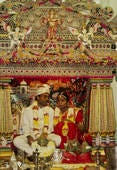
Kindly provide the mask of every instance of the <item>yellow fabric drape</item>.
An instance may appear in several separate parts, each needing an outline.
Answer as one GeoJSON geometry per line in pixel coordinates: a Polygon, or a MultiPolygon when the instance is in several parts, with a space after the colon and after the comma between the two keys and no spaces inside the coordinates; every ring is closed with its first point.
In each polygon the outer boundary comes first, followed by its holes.
{"type": "Polygon", "coordinates": [[[9,133],[13,132],[13,124],[11,110],[10,94],[10,90],[8,89],[0,89],[0,133],[9,133]]]}
{"type": "Polygon", "coordinates": [[[92,85],[90,101],[90,109],[89,126],[89,132],[94,133],[101,132],[99,133],[111,132],[115,132],[116,126],[115,116],[114,103],[112,89],[109,84],[95,84],[97,85],[92,85]]]}
{"type": "Polygon", "coordinates": [[[107,100],[107,114],[108,112],[107,117],[108,123],[107,130],[110,132],[112,132],[116,130],[116,120],[115,116],[114,103],[114,98],[113,94],[112,87],[108,87],[110,88],[107,88],[106,93],[107,99],[109,99],[111,100],[107,100]]]}
{"type": "Polygon", "coordinates": [[[97,104],[98,98],[98,87],[96,86],[92,86],[91,94],[90,103],[90,110],[89,125],[89,132],[97,132],[99,128],[98,129],[99,121],[98,123],[99,119],[99,108],[97,104]]]}

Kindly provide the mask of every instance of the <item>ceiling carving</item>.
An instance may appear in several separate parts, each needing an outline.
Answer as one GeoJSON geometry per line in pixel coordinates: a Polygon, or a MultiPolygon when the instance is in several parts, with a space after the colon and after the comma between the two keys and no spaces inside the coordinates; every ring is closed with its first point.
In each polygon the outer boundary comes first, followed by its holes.
{"type": "MultiPolygon", "coordinates": [[[[41,70],[51,68],[61,68],[76,69],[80,66],[87,68],[94,67],[98,67],[109,68],[109,66],[112,70],[116,67],[117,61],[117,49],[116,45],[117,39],[117,28],[115,20],[111,20],[114,11],[111,7],[107,7],[102,9],[100,5],[90,0],[69,0],[65,1],[59,0],[8,0],[1,3],[0,4],[0,62],[1,68],[8,68],[9,69],[15,67],[15,69],[19,68],[30,68],[30,70],[33,66],[36,68],[40,68],[41,70]]],[[[1,70],[3,74],[3,69],[1,70]]]]}

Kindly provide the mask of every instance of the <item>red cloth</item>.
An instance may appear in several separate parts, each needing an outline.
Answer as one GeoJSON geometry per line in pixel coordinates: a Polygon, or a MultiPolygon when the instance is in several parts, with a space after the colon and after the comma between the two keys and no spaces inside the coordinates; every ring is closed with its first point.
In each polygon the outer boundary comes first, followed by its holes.
{"type": "Polygon", "coordinates": [[[89,152],[78,154],[77,154],[70,152],[64,152],[63,154],[62,163],[67,163],[71,164],[74,163],[93,163],[94,162],[91,157],[91,153],[89,152]]]}
{"type": "Polygon", "coordinates": [[[63,149],[64,149],[64,145],[67,141],[67,139],[72,140],[76,138],[76,127],[74,123],[72,122],[67,121],[69,122],[67,122],[68,128],[68,132],[67,136],[64,136],[62,133],[62,129],[64,125],[64,122],[59,122],[54,128],[54,133],[60,135],[61,137],[61,141],[60,148],[63,149]]]}
{"type": "MultiPolygon", "coordinates": [[[[80,123],[83,124],[83,111],[80,109],[77,114],[75,121],[76,121],[76,125],[80,123]]],[[[82,143],[82,137],[84,133],[85,132],[81,131],[82,130],[78,128],[78,125],[77,128],[77,138],[80,143],[82,143]]]]}
{"type": "Polygon", "coordinates": [[[75,123],[68,121],[69,130],[68,135],[69,136],[63,136],[62,132],[62,128],[64,124],[64,122],[67,118],[67,114],[64,114],[61,119],[63,120],[57,124],[54,128],[54,133],[55,133],[61,136],[62,141],[61,142],[60,148],[63,149],[64,147],[64,143],[68,142],[67,141],[67,138],[71,140],[74,139],[76,139],[76,137],[81,144],[84,141],[88,141],[86,142],[90,145],[92,145],[92,137],[88,134],[84,134],[84,131],[79,128],[78,129],[78,125],[80,122],[83,126],[83,112],[81,108],[80,111],[79,109],[75,118],[75,123]]]}
{"type": "Polygon", "coordinates": [[[78,154],[77,157],[77,163],[93,163],[94,162],[91,157],[91,153],[90,152],[86,152],[84,153],[78,154]]]}
{"type": "Polygon", "coordinates": [[[91,147],[92,145],[92,136],[90,134],[86,133],[84,133],[83,137],[83,141],[86,141],[91,147]]]}
{"type": "Polygon", "coordinates": [[[64,152],[63,154],[62,163],[77,163],[77,158],[76,154],[69,152],[64,152]]]}
{"type": "Polygon", "coordinates": [[[79,110],[76,117],[76,123],[83,122],[83,111],[81,110],[79,110]]]}

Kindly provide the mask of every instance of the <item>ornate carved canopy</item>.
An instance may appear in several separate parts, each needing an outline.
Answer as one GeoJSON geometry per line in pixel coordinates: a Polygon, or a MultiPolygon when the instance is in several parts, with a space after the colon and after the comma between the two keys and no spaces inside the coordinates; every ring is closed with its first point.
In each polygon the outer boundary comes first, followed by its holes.
{"type": "Polygon", "coordinates": [[[75,76],[112,76],[112,71],[116,68],[117,60],[116,42],[117,40],[117,26],[111,19],[113,12],[112,8],[108,7],[102,9],[100,5],[95,3],[91,0],[85,1],[87,0],[69,0],[65,1],[59,0],[8,0],[0,3],[0,11],[1,15],[0,20],[0,73],[2,76],[25,75],[58,75],[62,76],[66,75],[75,76]]]}

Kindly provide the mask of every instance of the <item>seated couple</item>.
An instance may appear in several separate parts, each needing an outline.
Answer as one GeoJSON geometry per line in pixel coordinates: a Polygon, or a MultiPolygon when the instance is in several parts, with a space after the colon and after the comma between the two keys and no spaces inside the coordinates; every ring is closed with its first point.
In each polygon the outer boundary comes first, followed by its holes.
{"type": "Polygon", "coordinates": [[[49,106],[50,87],[46,84],[44,84],[44,85],[38,88],[36,95],[35,100],[29,107],[25,108],[23,113],[22,120],[23,135],[22,135],[15,137],[13,142],[16,148],[20,149],[26,153],[28,157],[32,156],[34,152],[34,147],[33,149],[32,145],[35,141],[39,140],[42,135],[49,141],[53,141],[55,145],[56,148],[64,149],[66,144],[68,140],[74,140],[74,139],[78,140],[80,144],[82,143],[84,139],[82,138],[84,133],[83,113],[81,109],[79,108],[73,107],[75,108],[69,108],[68,103],[69,103],[69,99],[66,93],[61,91],[59,95],[58,93],[57,101],[57,105],[55,109],[49,106]]]}

